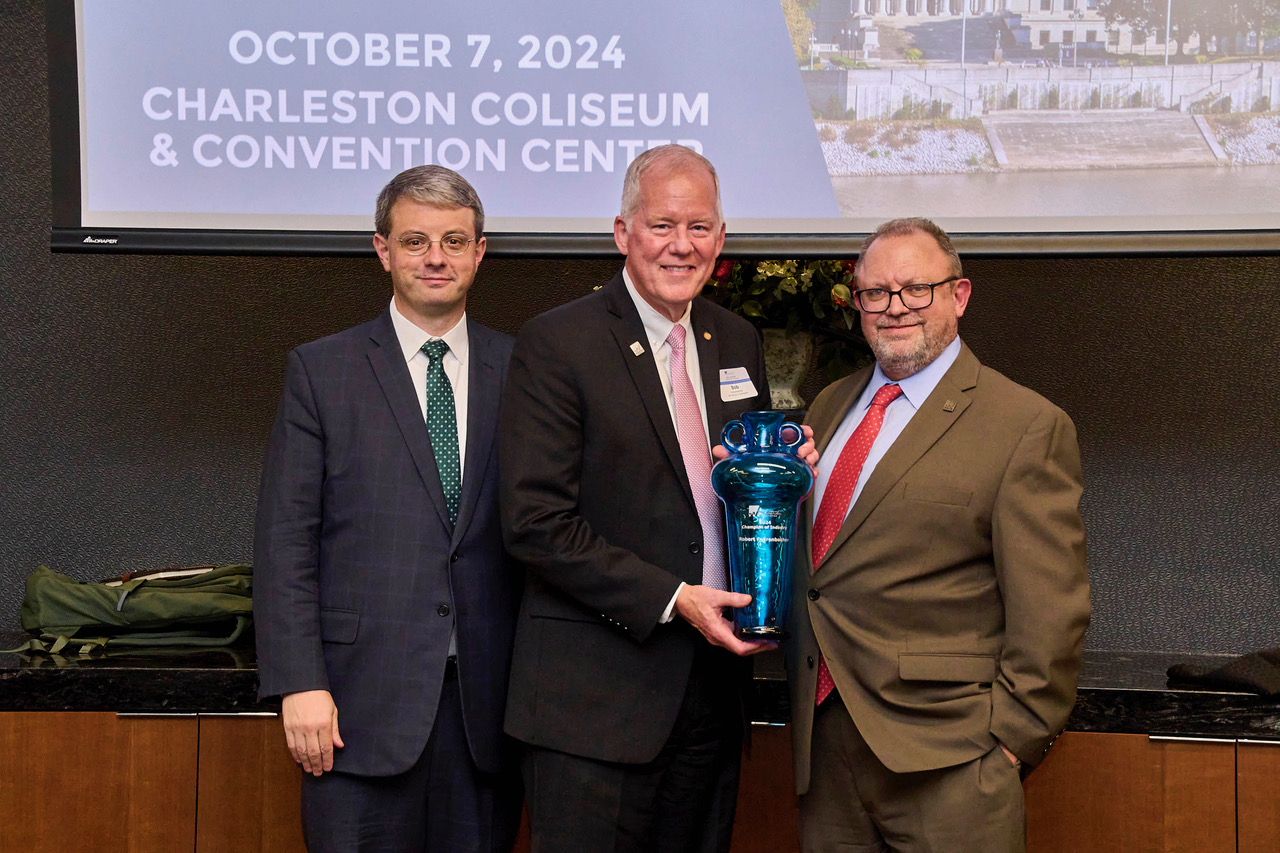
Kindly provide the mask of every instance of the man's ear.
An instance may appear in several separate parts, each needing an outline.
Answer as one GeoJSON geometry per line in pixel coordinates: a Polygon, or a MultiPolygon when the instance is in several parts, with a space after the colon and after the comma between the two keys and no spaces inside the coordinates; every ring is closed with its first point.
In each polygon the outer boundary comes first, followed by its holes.
{"type": "Polygon", "coordinates": [[[620,253],[624,256],[628,254],[628,236],[626,223],[623,217],[620,215],[614,219],[614,235],[615,243],[620,253]]]}
{"type": "Polygon", "coordinates": [[[966,308],[971,292],[971,282],[966,277],[955,281],[954,292],[954,297],[956,316],[957,318],[962,317],[966,308]]]}
{"type": "Polygon", "coordinates": [[[373,244],[376,252],[383,266],[385,271],[390,272],[391,268],[389,257],[390,248],[389,243],[381,234],[375,233],[373,236],[373,244]]]}

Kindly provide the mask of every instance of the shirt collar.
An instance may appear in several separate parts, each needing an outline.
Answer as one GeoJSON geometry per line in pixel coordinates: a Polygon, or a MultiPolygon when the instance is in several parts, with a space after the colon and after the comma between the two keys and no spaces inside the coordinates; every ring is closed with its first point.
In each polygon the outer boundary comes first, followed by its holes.
{"type": "MultiPolygon", "coordinates": [[[[391,321],[406,362],[416,356],[427,341],[437,339],[414,324],[399,311],[393,296],[390,306],[391,321]]],[[[450,350],[460,362],[465,363],[469,348],[469,342],[467,333],[466,312],[452,328],[439,338],[445,341],[450,350]]]]}
{"type": "Polygon", "coordinates": [[[876,390],[885,384],[897,384],[914,409],[918,410],[956,360],[960,352],[961,342],[958,335],[931,363],[916,373],[899,381],[890,380],[883,372],[878,363],[875,367],[867,391],[864,408],[868,406],[876,390]]]}
{"type": "Polygon", "coordinates": [[[692,302],[688,305],[682,317],[675,323],[652,307],[637,291],[625,267],[622,272],[627,291],[636,307],[649,341],[651,350],[656,352],[666,342],[674,325],[682,325],[686,332],[686,342],[692,341],[691,309],[692,302]]]}

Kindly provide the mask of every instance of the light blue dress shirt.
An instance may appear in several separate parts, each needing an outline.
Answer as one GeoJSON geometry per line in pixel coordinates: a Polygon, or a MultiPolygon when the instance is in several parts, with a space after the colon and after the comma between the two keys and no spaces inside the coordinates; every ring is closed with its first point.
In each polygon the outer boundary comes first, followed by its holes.
{"type": "Polygon", "coordinates": [[[846,415],[820,457],[812,507],[815,516],[823,498],[830,475],[845,445],[863,419],[876,392],[885,384],[897,384],[902,388],[903,394],[888,405],[882,427],[871,447],[856,484],[850,504],[845,513],[855,504],[866,482],[877,465],[945,374],[955,362],[961,349],[961,341],[957,336],[936,359],[919,372],[895,383],[886,377],[877,363],[870,382],[846,415]]]}

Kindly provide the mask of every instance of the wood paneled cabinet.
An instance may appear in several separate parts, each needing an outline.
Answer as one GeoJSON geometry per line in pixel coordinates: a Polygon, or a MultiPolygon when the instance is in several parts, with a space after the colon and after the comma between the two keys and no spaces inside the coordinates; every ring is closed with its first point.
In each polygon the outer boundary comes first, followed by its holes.
{"type": "Polygon", "coordinates": [[[1273,853],[1280,850],[1280,748],[1280,741],[1238,740],[1237,745],[1236,779],[1238,826],[1238,853],[1273,853]]]}
{"type": "Polygon", "coordinates": [[[1207,853],[1236,850],[1235,742],[1231,741],[1156,740],[1140,734],[1067,733],[1058,739],[1043,763],[1026,781],[1029,852],[1038,853],[1066,853],[1070,851],[1156,851],[1207,853]]]}
{"type": "Polygon", "coordinates": [[[279,717],[218,716],[200,715],[198,802],[196,816],[195,853],[301,853],[305,850],[300,825],[300,772],[287,749],[279,717]]]}
{"type": "MultiPolygon", "coordinates": [[[[302,853],[299,816],[300,775],[285,748],[278,718],[250,716],[132,716],[93,712],[0,712],[0,853],[54,850],[64,853],[174,853],[179,850],[200,853],[302,853]]],[[[1149,738],[1143,734],[1065,733],[1026,784],[1029,853],[1111,850],[1122,851],[1273,853],[1280,849],[1280,742],[1149,738]]],[[[791,787],[789,728],[757,727],[744,764],[733,853],[796,851],[797,802],[791,787]]],[[[527,852],[527,834],[516,848],[527,852]]]]}
{"type": "Polygon", "coordinates": [[[279,720],[275,717],[118,715],[110,712],[0,712],[0,853],[51,851],[62,853],[196,853],[303,851],[299,820],[299,775],[284,746],[279,720]]]}
{"type": "Polygon", "coordinates": [[[1274,853],[1280,849],[1280,797],[1276,793],[1280,775],[1280,742],[1175,738],[1141,734],[1065,733],[1026,784],[1030,853],[1062,853],[1100,850],[1205,853],[1274,853]]]}
{"type": "MultiPolygon", "coordinates": [[[[1025,782],[1028,824],[1028,853],[1094,853],[1098,851],[1169,853],[1277,853],[1280,843],[1280,741],[1217,740],[1150,737],[1146,735],[1067,732],[1058,739],[1045,761],[1025,782]]],[[[789,728],[759,731],[756,754],[744,764],[733,853],[796,851],[796,798],[791,793],[789,728]]]]}
{"type": "Polygon", "coordinates": [[[197,804],[198,722],[196,717],[127,717],[112,713],[0,712],[0,847],[4,853],[34,851],[161,853],[193,849],[197,804]]]}
{"type": "MultiPolygon", "coordinates": [[[[235,715],[134,716],[103,712],[0,712],[0,853],[24,853],[47,850],[63,853],[174,853],[179,850],[200,853],[303,853],[299,809],[300,773],[285,748],[279,718],[235,715]]],[[[744,767],[733,853],[795,850],[796,800],[791,787],[789,728],[757,726],[744,767]]],[[[516,848],[528,851],[527,829],[516,848]]]]}

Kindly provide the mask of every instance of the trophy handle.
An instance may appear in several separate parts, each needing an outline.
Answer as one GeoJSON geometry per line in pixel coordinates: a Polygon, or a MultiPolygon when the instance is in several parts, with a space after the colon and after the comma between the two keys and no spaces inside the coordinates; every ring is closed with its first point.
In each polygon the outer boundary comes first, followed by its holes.
{"type": "Polygon", "coordinates": [[[799,424],[788,422],[784,422],[778,426],[777,433],[777,440],[781,446],[787,448],[790,453],[796,454],[799,447],[803,444],[805,439],[803,431],[799,424]],[[791,441],[786,440],[785,436],[788,431],[795,432],[795,439],[791,441]]]}
{"type": "Polygon", "coordinates": [[[721,442],[724,447],[734,453],[743,453],[747,451],[748,447],[747,441],[748,437],[748,432],[746,427],[741,420],[731,420],[724,425],[721,435],[721,442]],[[733,441],[730,437],[730,433],[736,428],[741,430],[741,441],[733,441]]]}

